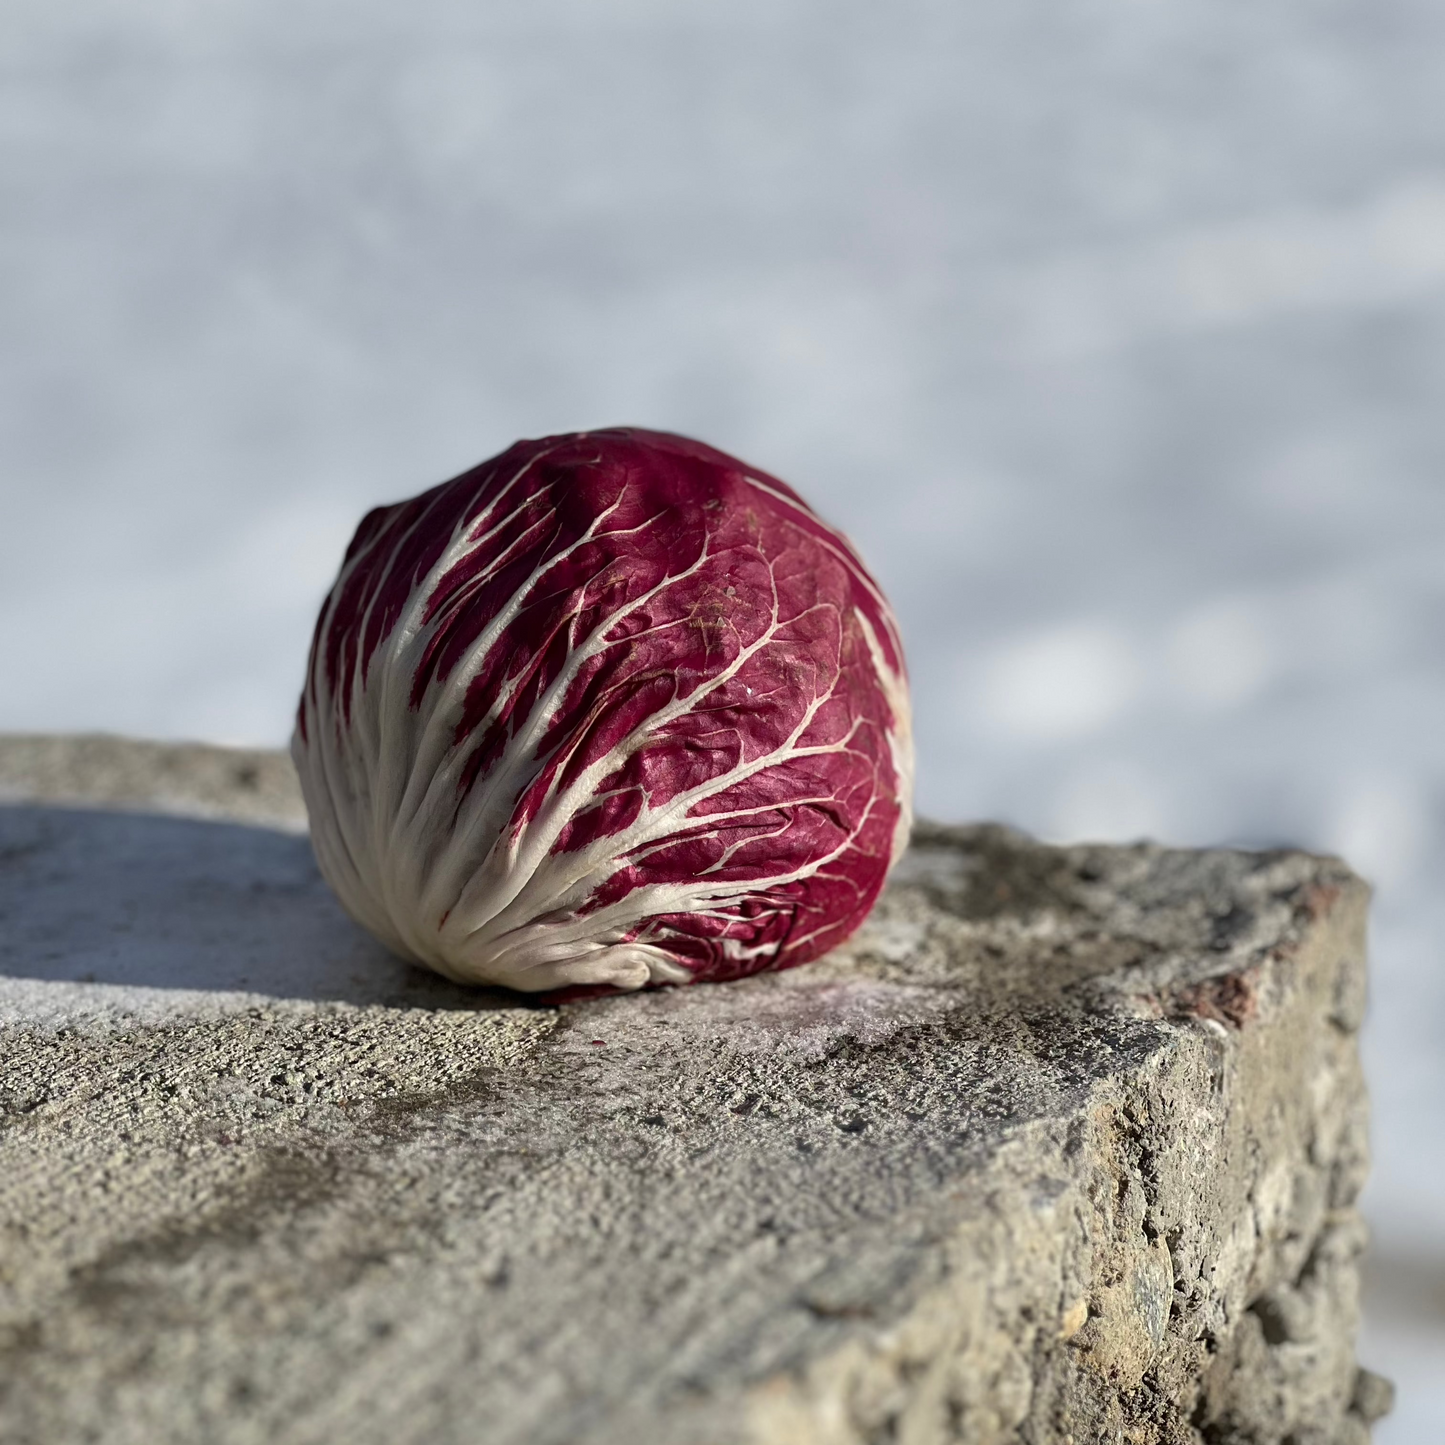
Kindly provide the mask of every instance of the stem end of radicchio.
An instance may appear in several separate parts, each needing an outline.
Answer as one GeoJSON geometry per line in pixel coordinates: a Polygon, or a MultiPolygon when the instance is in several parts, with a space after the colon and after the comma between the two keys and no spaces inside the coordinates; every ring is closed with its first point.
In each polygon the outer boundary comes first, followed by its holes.
{"type": "Polygon", "coordinates": [[[615,429],[525,441],[450,482],[363,518],[317,624],[293,744],[320,869],[353,917],[399,954],[459,982],[593,992],[736,977],[806,963],[847,938],[865,918],[908,837],[913,763],[905,665],[890,607],[848,543],[781,482],[703,444],[660,432],[615,429]]]}

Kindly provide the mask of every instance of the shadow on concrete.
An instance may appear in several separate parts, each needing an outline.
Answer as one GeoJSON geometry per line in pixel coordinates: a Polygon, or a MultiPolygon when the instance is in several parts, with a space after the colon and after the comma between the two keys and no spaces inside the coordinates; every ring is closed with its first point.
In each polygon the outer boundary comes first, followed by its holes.
{"type": "Polygon", "coordinates": [[[494,989],[462,989],[393,956],[346,916],[318,872],[307,838],[262,827],[143,813],[25,805],[0,807],[0,977],[133,988],[257,994],[279,999],[453,1009],[533,1006],[526,1000],[494,989]]]}

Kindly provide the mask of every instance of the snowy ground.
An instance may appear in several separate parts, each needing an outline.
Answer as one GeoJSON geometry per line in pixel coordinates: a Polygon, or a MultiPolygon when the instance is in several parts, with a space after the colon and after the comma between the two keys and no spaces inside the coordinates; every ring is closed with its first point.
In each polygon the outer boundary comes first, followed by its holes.
{"type": "Polygon", "coordinates": [[[1432,0],[1282,0],[1274,5],[817,0],[416,0],[9,3],[0,19],[0,632],[8,661],[0,727],[283,742],[315,607],[361,510],[443,479],[522,435],[626,421],[695,433],[789,479],[854,536],[896,601],[910,645],[919,720],[922,810],[946,818],[1001,816],[1049,836],[1300,843],[1342,851],[1377,883],[1376,991],[1368,1041],[1379,1162],[1370,1197],[1380,1259],[1365,1356],[1403,1386],[1379,1445],[1445,1438],[1445,967],[1445,476],[1445,9],[1432,0]]]}

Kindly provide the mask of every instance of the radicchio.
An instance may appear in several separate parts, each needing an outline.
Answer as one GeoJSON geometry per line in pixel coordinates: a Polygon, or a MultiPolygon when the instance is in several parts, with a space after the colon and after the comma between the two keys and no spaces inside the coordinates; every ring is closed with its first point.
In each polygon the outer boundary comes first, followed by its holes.
{"type": "Polygon", "coordinates": [[[721,980],[805,963],[847,938],[864,919],[908,838],[913,755],[903,654],[891,609],[845,538],[822,522],[787,485],[695,440],[630,428],[527,440],[449,482],[363,518],[317,623],[292,748],[308,807],[317,863],[349,912],[393,950],[454,980],[534,991],[721,980]]]}

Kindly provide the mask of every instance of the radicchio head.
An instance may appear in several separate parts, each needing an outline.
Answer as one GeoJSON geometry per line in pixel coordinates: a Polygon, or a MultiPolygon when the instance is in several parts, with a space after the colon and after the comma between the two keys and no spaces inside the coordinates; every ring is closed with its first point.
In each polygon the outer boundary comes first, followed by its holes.
{"type": "Polygon", "coordinates": [[[394,950],[455,980],[535,991],[719,980],[806,963],[846,938],[863,920],[906,841],[911,817],[912,748],[904,659],[891,609],[845,538],[822,522],[787,485],[707,446],[672,434],[618,428],[528,441],[417,497],[365,516],[317,623],[293,744],[320,868],[350,913],[394,950]]]}

